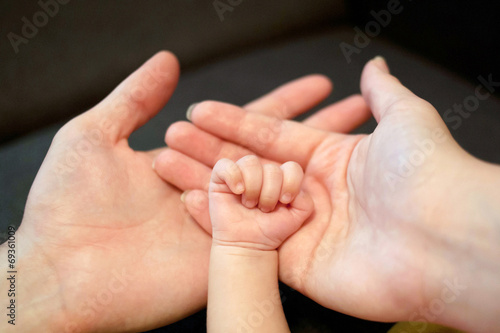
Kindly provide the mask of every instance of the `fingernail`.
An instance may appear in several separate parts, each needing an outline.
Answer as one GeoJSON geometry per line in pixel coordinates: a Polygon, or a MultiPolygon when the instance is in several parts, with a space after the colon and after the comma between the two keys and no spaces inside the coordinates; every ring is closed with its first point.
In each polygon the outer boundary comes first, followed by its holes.
{"type": "Polygon", "coordinates": [[[197,106],[198,103],[194,103],[190,105],[187,110],[186,114],[186,118],[190,121],[191,121],[191,117],[193,109],[197,106]]]}
{"type": "Polygon", "coordinates": [[[256,201],[247,201],[249,200],[245,201],[245,206],[248,208],[254,208],[257,203],[256,201]]]}
{"type": "Polygon", "coordinates": [[[267,213],[271,211],[272,210],[268,207],[263,207],[259,205],[259,208],[262,212],[267,213]]]}
{"type": "Polygon", "coordinates": [[[372,60],[375,66],[382,71],[386,73],[389,73],[389,68],[387,64],[387,62],[385,58],[379,55],[372,59],[372,60]]]}
{"type": "Polygon", "coordinates": [[[243,193],[244,189],[244,187],[243,182],[242,184],[241,182],[237,184],[235,188],[236,194],[240,194],[243,193]]]}
{"type": "Polygon", "coordinates": [[[289,193],[286,193],[282,195],[281,200],[282,203],[289,203],[291,201],[292,197],[293,196],[289,193]]]}
{"type": "Polygon", "coordinates": [[[185,199],[189,191],[185,191],[181,194],[180,199],[182,203],[185,203],[185,199]]]}

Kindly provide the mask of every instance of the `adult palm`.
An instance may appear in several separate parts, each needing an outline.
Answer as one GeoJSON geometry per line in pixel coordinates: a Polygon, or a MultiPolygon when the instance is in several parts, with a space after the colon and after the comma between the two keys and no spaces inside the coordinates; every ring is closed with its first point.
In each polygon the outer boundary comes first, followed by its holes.
{"type": "MultiPolygon", "coordinates": [[[[173,92],[179,76],[178,62],[171,53],[161,52],[152,58],[122,83],[100,104],[66,124],[57,134],[31,188],[22,223],[17,233],[19,258],[16,266],[23,275],[17,286],[19,311],[22,315],[16,326],[6,324],[5,330],[75,332],[130,331],[144,330],[173,322],[202,308],[206,303],[208,264],[211,241],[207,234],[193,221],[180,201],[180,191],[160,179],[152,167],[155,156],[168,148],[147,152],[138,152],[130,148],[127,141],[130,134],[154,116],[165,104],[173,92]]],[[[302,112],[320,101],[330,92],[331,84],[321,76],[310,76],[291,83],[248,105],[248,109],[256,112],[265,109],[277,99],[284,99],[289,111],[289,116],[302,112]]],[[[7,256],[8,247],[5,243],[0,249],[3,258],[7,256]]],[[[170,162],[178,165],[181,161],[173,158],[170,162]]],[[[359,112],[359,120],[365,116],[359,112]]]]}
{"type": "Polygon", "coordinates": [[[130,148],[127,141],[129,135],[161,109],[173,92],[179,75],[179,68],[175,57],[169,53],[163,52],[156,55],[126,80],[107,98],[97,106],[67,123],[56,135],[30,191],[23,221],[17,233],[23,257],[19,264],[20,272],[32,273],[30,281],[22,280],[19,287],[25,290],[19,303],[25,317],[17,327],[29,331],[34,326],[47,331],[72,332],[107,331],[136,331],[156,327],[179,319],[201,308],[204,304],[210,240],[182,209],[178,191],[161,180],[152,169],[153,158],[158,151],[138,152],[130,148]]]}
{"type": "MultiPolygon", "coordinates": [[[[453,279],[455,273],[452,269],[453,255],[448,250],[447,244],[463,237],[460,231],[446,235],[448,221],[436,218],[443,204],[449,203],[445,192],[462,176],[457,172],[444,179],[439,178],[439,172],[447,172],[451,162],[465,164],[476,163],[453,140],[435,109],[428,103],[415,96],[388,73],[388,69],[381,58],[368,63],[363,73],[361,86],[363,94],[379,124],[371,135],[347,135],[315,129],[292,121],[284,121],[262,115],[246,113],[234,106],[216,102],[204,102],[192,109],[191,120],[198,129],[186,124],[174,124],[167,132],[167,142],[170,147],[200,162],[207,169],[221,158],[237,159],[253,151],[264,159],[280,163],[289,160],[298,162],[305,170],[304,186],[314,199],[315,211],[303,227],[283,243],[279,251],[281,280],[325,306],[346,313],[368,319],[383,321],[419,319],[421,315],[415,316],[417,309],[428,307],[431,300],[440,296],[445,278],[453,279]],[[206,144],[205,149],[190,149],[188,142],[202,139],[206,144]],[[428,254],[428,248],[437,249],[439,253],[428,254]]],[[[186,192],[184,200],[190,212],[208,232],[210,222],[208,217],[206,193],[200,190],[186,192]]],[[[199,167],[198,188],[204,188],[209,176],[199,167]]],[[[168,152],[157,157],[160,161],[173,152],[168,152]]],[[[431,320],[447,322],[434,316],[431,320]]],[[[171,168],[169,174],[174,175],[176,171],[171,168]]]]}

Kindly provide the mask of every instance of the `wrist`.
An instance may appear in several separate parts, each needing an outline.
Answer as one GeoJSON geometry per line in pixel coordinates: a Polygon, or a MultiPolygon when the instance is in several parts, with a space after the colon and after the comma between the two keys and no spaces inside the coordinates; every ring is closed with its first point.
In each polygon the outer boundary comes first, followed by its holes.
{"type": "Polygon", "coordinates": [[[212,244],[210,259],[209,280],[209,285],[212,277],[221,274],[231,280],[231,276],[236,280],[240,280],[239,276],[248,276],[248,273],[255,278],[259,276],[266,281],[274,281],[273,284],[278,285],[278,253],[276,250],[272,251],[264,251],[256,249],[229,245],[212,244]]]}
{"type": "Polygon", "coordinates": [[[500,196],[500,167],[478,160],[467,155],[459,162],[460,167],[450,171],[451,176],[443,180],[441,198],[439,206],[431,217],[435,222],[433,230],[428,231],[438,239],[438,245],[433,248],[428,272],[428,281],[433,281],[434,288],[427,300],[427,310],[438,309],[437,304],[444,305],[441,316],[436,316],[441,324],[458,327],[470,331],[491,331],[499,328],[494,326],[500,312],[497,305],[497,300],[500,296],[500,287],[497,282],[500,275],[500,264],[497,260],[500,256],[500,211],[498,203],[500,196]]]}
{"type": "Polygon", "coordinates": [[[207,317],[208,331],[246,331],[252,327],[256,328],[260,331],[279,332],[288,331],[286,321],[281,304],[281,295],[278,283],[278,254],[276,250],[267,251],[251,248],[213,243],[210,259],[207,317]],[[262,309],[266,309],[258,328],[253,325],[253,319],[256,314],[262,314],[262,309]]]}
{"type": "Polygon", "coordinates": [[[229,243],[225,242],[213,241],[211,251],[212,255],[228,256],[231,257],[239,258],[242,260],[273,260],[278,258],[278,250],[264,250],[259,247],[255,247],[245,243],[229,243]]]}
{"type": "Polygon", "coordinates": [[[43,257],[43,249],[37,248],[22,232],[17,232],[11,236],[11,242],[8,241],[0,245],[0,272],[7,277],[1,279],[1,291],[2,309],[9,306],[12,308],[6,310],[8,315],[3,317],[0,327],[2,332],[30,332],[34,331],[55,332],[64,332],[64,327],[60,326],[64,320],[62,316],[63,310],[57,278],[51,269],[49,264],[43,257]],[[10,261],[8,255],[13,254],[10,261]]]}
{"type": "Polygon", "coordinates": [[[225,247],[235,249],[240,249],[244,250],[245,249],[264,252],[270,252],[277,251],[277,248],[268,246],[269,245],[252,242],[240,241],[230,241],[219,239],[213,234],[212,242],[212,246],[224,248],[225,247]]]}

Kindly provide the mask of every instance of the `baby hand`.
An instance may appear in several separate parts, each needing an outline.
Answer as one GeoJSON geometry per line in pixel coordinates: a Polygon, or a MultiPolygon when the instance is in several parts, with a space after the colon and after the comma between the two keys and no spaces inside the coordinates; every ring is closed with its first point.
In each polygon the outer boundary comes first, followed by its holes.
{"type": "Polygon", "coordinates": [[[313,210],[313,202],[309,195],[301,190],[303,175],[302,167],[294,162],[288,162],[279,166],[272,164],[262,164],[256,156],[248,155],[235,162],[225,159],[218,161],[213,170],[209,188],[209,203],[213,242],[218,244],[243,247],[262,250],[274,250],[280,246],[284,240],[297,231],[313,210]]]}

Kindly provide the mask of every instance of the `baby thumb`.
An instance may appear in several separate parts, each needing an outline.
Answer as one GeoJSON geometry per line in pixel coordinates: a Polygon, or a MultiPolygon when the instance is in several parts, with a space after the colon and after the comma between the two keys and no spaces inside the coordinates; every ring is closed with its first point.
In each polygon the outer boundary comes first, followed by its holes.
{"type": "Polygon", "coordinates": [[[212,227],[210,219],[209,211],[209,207],[208,192],[201,190],[192,190],[184,192],[181,196],[181,199],[184,203],[188,212],[191,216],[208,234],[212,235],[212,227]]]}

